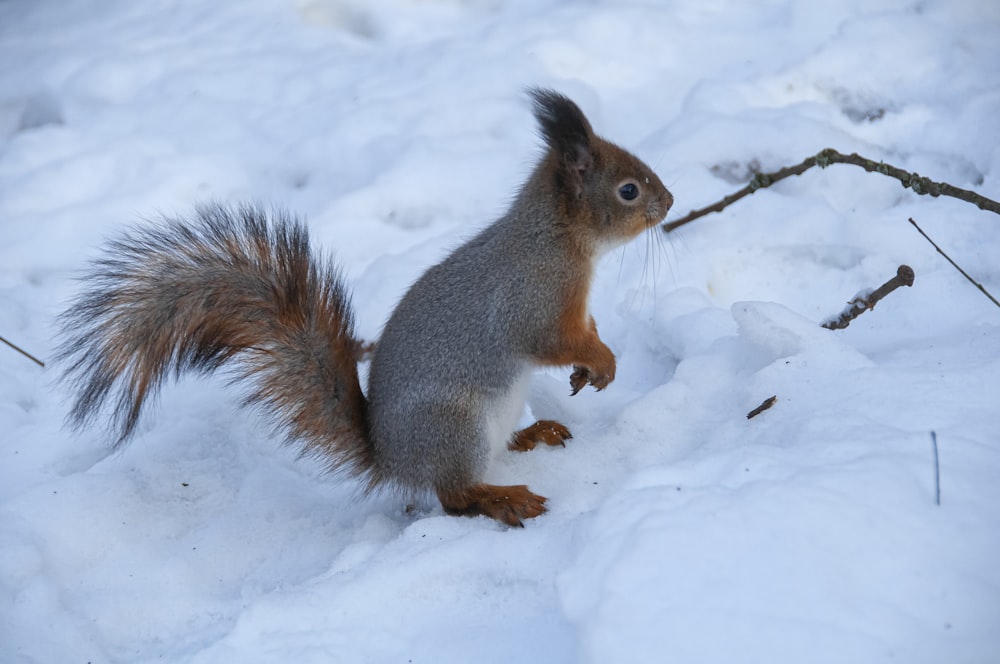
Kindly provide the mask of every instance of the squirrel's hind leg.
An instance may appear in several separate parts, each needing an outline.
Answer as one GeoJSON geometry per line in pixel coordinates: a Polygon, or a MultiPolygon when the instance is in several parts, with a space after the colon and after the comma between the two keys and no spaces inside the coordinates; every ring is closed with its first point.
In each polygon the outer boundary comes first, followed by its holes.
{"type": "Polygon", "coordinates": [[[511,486],[499,486],[484,484],[480,484],[458,490],[438,490],[437,494],[446,513],[455,516],[469,516],[484,515],[514,527],[523,527],[522,519],[535,517],[545,512],[546,498],[532,493],[525,485],[511,486]]]}
{"type": "Polygon", "coordinates": [[[540,420],[532,425],[515,433],[508,444],[510,450],[522,452],[533,450],[538,443],[544,443],[550,446],[565,446],[565,441],[573,437],[567,427],[558,422],[550,420],[540,420]]]}

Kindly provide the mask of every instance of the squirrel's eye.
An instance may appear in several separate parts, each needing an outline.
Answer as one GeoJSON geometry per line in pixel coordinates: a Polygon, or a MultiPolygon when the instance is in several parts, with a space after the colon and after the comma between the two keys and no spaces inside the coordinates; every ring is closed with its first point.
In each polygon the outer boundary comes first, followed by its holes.
{"type": "Polygon", "coordinates": [[[636,199],[639,195],[639,189],[637,185],[633,183],[627,183],[619,187],[618,193],[621,198],[626,201],[631,201],[636,199]]]}

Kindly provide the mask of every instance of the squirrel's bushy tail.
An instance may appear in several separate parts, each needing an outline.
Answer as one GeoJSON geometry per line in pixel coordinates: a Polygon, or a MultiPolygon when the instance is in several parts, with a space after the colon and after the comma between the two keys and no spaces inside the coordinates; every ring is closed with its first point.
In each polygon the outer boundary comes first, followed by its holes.
{"type": "Polygon", "coordinates": [[[134,230],[109,244],[84,278],[84,292],[62,318],[62,339],[58,354],[65,367],[64,376],[78,391],[69,419],[73,427],[83,426],[108,409],[118,447],[132,436],[145,403],[152,398],[169,375],[179,376],[185,369],[208,373],[229,362],[250,388],[244,403],[270,412],[288,440],[302,443],[304,453],[356,474],[372,469],[371,450],[367,441],[366,402],[356,373],[359,345],[354,336],[349,295],[332,261],[311,256],[307,231],[293,217],[249,205],[238,208],[213,205],[198,208],[193,221],[166,218],[162,224],[134,230]]]}

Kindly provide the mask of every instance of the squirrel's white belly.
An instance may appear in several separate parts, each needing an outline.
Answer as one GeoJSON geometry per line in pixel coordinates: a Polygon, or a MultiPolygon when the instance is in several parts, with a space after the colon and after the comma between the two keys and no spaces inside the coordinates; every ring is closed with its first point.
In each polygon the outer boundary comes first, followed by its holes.
{"type": "Polygon", "coordinates": [[[490,459],[501,450],[506,449],[512,437],[524,408],[529,383],[532,372],[531,366],[526,364],[511,385],[507,392],[495,401],[490,409],[484,414],[486,434],[490,443],[490,459]]]}

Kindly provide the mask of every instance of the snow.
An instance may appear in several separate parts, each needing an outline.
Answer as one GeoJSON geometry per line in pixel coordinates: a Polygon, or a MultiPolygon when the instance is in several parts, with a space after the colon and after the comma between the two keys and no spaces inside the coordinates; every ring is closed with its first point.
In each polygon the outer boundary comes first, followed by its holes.
{"type": "MultiPolygon", "coordinates": [[[[115,454],[100,426],[75,437],[61,427],[69,398],[51,365],[43,370],[3,345],[0,358],[0,662],[1000,662],[1000,313],[905,222],[911,216],[994,295],[1000,292],[1000,219],[960,201],[915,196],[896,182],[851,166],[833,166],[789,179],[674,233],[642,237],[602,261],[590,303],[603,337],[618,357],[617,380],[607,391],[569,396],[568,370],[535,373],[522,419],[555,418],[573,430],[567,447],[498,456],[489,480],[527,485],[548,498],[550,511],[519,531],[486,520],[447,517],[431,500],[412,507],[388,496],[371,498],[272,440],[266,422],[238,409],[240,395],[219,378],[188,377],[169,387],[129,448],[115,454]],[[818,327],[856,293],[885,283],[904,262],[917,278],[837,333],[818,327]],[[941,505],[935,505],[932,429],[940,451],[941,505]],[[777,403],[749,421],[745,414],[773,394],[777,403]]],[[[4,0],[0,13],[0,334],[44,359],[52,356],[55,319],[79,287],[73,280],[104,239],[139,218],[188,211],[200,200],[256,200],[283,206],[307,218],[316,245],[334,253],[353,285],[360,334],[373,340],[403,290],[428,266],[503,211],[540,151],[523,88],[549,85],[576,99],[599,132],[650,162],[677,197],[669,221],[734,191],[754,160],[765,172],[795,163],[825,147],[866,155],[1000,200],[1000,4],[973,0],[793,2],[605,0],[216,0],[68,0],[58,3],[4,0]]]]}

